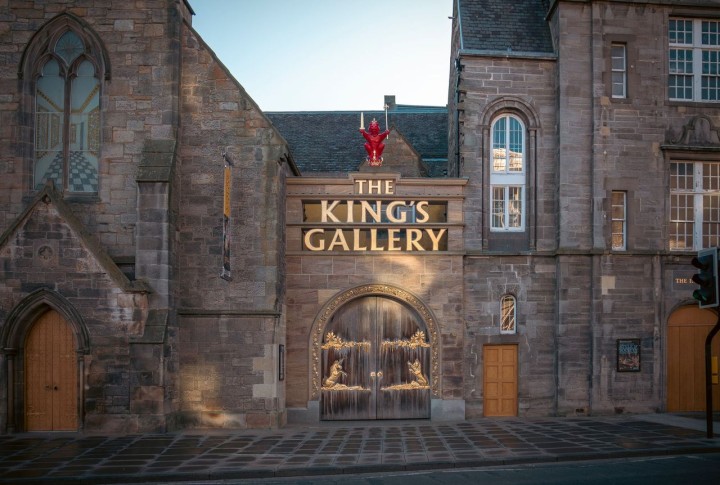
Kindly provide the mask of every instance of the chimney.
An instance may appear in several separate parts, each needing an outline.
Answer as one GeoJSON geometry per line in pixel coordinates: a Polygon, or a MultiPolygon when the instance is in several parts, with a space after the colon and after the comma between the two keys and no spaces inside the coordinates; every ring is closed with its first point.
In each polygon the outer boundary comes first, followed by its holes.
{"type": "Polygon", "coordinates": [[[396,106],[396,96],[394,95],[385,95],[384,98],[384,105],[388,105],[388,110],[391,111],[395,110],[396,106]]]}

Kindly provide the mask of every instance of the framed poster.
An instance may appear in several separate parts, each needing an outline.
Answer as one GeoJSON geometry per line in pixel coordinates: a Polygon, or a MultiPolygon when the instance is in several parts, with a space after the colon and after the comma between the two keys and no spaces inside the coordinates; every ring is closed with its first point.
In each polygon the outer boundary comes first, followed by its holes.
{"type": "Polygon", "coordinates": [[[617,372],[640,372],[641,368],[641,339],[617,339],[617,372]]]}

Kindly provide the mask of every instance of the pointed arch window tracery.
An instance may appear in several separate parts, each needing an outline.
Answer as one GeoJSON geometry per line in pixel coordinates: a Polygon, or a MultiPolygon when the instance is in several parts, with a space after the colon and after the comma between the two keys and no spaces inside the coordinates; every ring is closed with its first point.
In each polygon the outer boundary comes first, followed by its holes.
{"type": "Polygon", "coordinates": [[[50,180],[62,191],[70,193],[98,193],[98,165],[100,146],[100,80],[98,60],[93,57],[83,37],[68,25],[65,29],[51,39],[44,52],[40,53],[35,76],[34,103],[34,147],[33,188],[38,191],[50,180]]]}

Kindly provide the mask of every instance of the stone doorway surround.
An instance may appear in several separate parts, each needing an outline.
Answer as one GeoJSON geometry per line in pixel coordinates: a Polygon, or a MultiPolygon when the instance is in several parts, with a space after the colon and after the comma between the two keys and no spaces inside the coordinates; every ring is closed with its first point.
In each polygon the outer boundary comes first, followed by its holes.
{"type": "Polygon", "coordinates": [[[431,416],[431,421],[447,421],[464,420],[465,414],[464,400],[442,400],[441,395],[442,384],[441,379],[440,330],[436,319],[432,311],[421,299],[409,292],[393,285],[383,284],[367,284],[348,289],[338,293],[327,301],[318,313],[311,328],[309,344],[310,348],[309,357],[309,399],[307,409],[288,409],[288,421],[295,423],[319,423],[320,411],[319,407],[321,387],[321,349],[324,331],[332,316],[345,304],[355,299],[370,296],[379,296],[393,299],[412,308],[423,320],[428,332],[430,348],[431,416]]]}

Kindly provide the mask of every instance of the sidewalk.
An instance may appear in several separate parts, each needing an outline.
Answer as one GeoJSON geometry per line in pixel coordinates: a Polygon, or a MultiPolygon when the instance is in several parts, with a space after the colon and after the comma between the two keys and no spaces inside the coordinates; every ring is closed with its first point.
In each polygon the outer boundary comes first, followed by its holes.
{"type": "Polygon", "coordinates": [[[672,415],[656,414],[602,417],[482,419],[452,423],[434,423],[426,421],[326,423],[314,426],[289,426],[280,430],[198,431],[180,433],[107,437],[72,433],[65,434],[31,433],[0,436],[0,483],[28,484],[43,483],[102,483],[229,479],[373,472],[496,465],[710,452],[720,452],[720,423],[715,422],[715,439],[706,439],[705,420],[672,415]]]}

